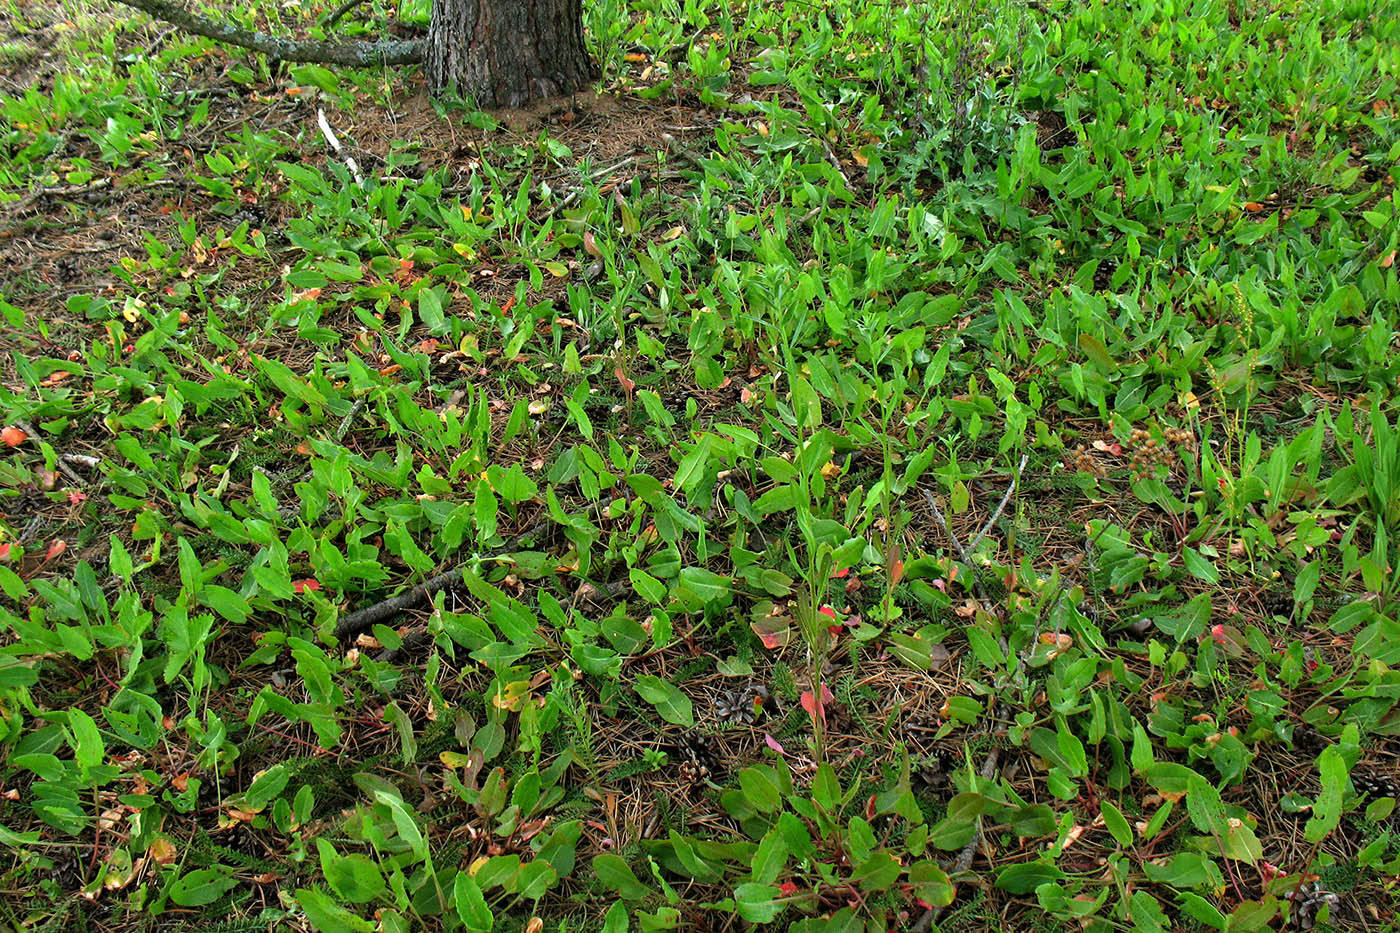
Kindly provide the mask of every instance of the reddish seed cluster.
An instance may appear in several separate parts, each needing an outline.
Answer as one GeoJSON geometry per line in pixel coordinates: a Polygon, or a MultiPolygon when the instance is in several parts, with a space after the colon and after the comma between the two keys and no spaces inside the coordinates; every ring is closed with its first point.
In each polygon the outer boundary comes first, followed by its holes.
{"type": "Polygon", "coordinates": [[[1173,467],[1179,460],[1177,448],[1193,449],[1195,442],[1194,434],[1188,430],[1172,427],[1168,427],[1161,430],[1162,438],[1160,443],[1149,430],[1136,428],[1130,433],[1126,446],[1131,452],[1130,468],[1139,476],[1150,475],[1158,466],[1173,467]]]}
{"type": "Polygon", "coordinates": [[[1108,473],[1105,468],[1088,450],[1083,444],[1077,446],[1071,451],[1072,465],[1078,472],[1086,472],[1099,477],[1104,477],[1108,473]]]}

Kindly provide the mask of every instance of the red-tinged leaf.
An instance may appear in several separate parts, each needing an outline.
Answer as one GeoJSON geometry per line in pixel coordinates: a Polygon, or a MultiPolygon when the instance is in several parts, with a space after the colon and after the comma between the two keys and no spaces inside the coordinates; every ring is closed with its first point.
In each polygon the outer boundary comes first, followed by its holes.
{"type": "Polygon", "coordinates": [[[904,573],[904,564],[903,560],[897,560],[893,562],[891,569],[891,579],[893,585],[898,585],[902,580],[904,573]]]}
{"type": "Polygon", "coordinates": [[[835,570],[832,574],[832,578],[842,579],[848,576],[850,572],[850,568],[842,568],[835,570]]]}
{"type": "Polygon", "coordinates": [[[10,559],[11,545],[10,543],[0,543],[0,561],[7,561],[10,559]]]}
{"type": "Polygon", "coordinates": [[[823,704],[829,704],[835,701],[834,696],[825,683],[823,683],[821,689],[823,704]]]}
{"type": "Polygon", "coordinates": [[[810,691],[803,691],[800,697],[800,702],[803,709],[807,712],[814,722],[820,719],[821,723],[825,726],[825,713],[824,706],[818,703],[814,693],[810,691]]]}
{"type": "Polygon", "coordinates": [[[588,254],[596,258],[602,258],[602,253],[596,242],[594,235],[590,232],[585,232],[582,239],[585,250],[588,254]]]}
{"type": "Polygon", "coordinates": [[[70,504],[77,505],[87,500],[87,494],[79,490],[71,490],[68,494],[68,500],[70,504]]]}
{"type": "Polygon", "coordinates": [[[17,427],[11,426],[6,426],[0,432],[0,440],[5,446],[13,448],[18,446],[25,442],[28,436],[25,431],[17,427]]]}
{"type": "Polygon", "coordinates": [[[834,636],[839,636],[843,629],[842,625],[836,624],[838,625],[831,625],[827,627],[827,631],[834,636]]]}
{"type": "Polygon", "coordinates": [[[764,737],[766,745],[781,755],[786,755],[784,747],[770,734],[765,733],[764,737]]]}
{"type": "Polygon", "coordinates": [[[836,611],[830,606],[824,606],[820,608],[819,612],[826,615],[832,619],[838,619],[836,611]]]}
{"type": "Polygon", "coordinates": [[[319,591],[323,588],[318,580],[314,578],[308,578],[303,580],[295,581],[292,583],[294,593],[300,594],[306,591],[319,591]]]}
{"type": "Polygon", "coordinates": [[[791,631],[786,618],[782,617],[772,617],[752,622],[751,628],[765,647],[770,650],[777,650],[787,645],[791,638],[791,631]]]}
{"type": "Polygon", "coordinates": [[[66,550],[67,546],[66,541],[59,539],[55,539],[50,545],[46,553],[46,560],[50,560],[59,556],[66,550]]]}
{"type": "Polygon", "coordinates": [[[634,389],[635,385],[634,381],[629,378],[623,370],[622,366],[619,363],[614,370],[614,374],[620,384],[626,393],[630,396],[634,389]]]}

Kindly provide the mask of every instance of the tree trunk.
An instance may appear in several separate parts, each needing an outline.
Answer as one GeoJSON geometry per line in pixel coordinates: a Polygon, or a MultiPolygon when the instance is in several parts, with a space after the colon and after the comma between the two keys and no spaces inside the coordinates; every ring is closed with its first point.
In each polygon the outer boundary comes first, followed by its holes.
{"type": "Polygon", "coordinates": [[[590,84],[596,73],[585,46],[582,19],[582,0],[433,0],[431,22],[425,49],[425,69],[429,85],[435,93],[455,87],[459,93],[470,95],[481,108],[514,108],[536,99],[575,93],[590,84]]]}

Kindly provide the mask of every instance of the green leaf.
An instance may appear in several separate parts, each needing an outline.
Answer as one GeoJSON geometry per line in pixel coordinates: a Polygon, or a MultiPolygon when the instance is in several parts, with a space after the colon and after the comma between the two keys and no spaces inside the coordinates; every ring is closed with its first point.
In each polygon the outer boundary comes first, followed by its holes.
{"type": "Polygon", "coordinates": [[[734,891],[735,907],[741,918],[751,923],[768,923],[774,920],[785,905],[777,899],[780,893],[776,886],[747,882],[737,886],[734,891]]]}
{"type": "Polygon", "coordinates": [[[626,861],[619,856],[611,853],[604,853],[594,857],[592,864],[593,869],[600,882],[610,890],[615,892],[625,899],[634,900],[645,898],[653,892],[639,881],[626,861]]]}
{"type": "Polygon", "coordinates": [[[776,825],[769,829],[755,850],[751,863],[751,874],[754,881],[761,884],[768,884],[776,880],[786,866],[789,853],[788,845],[781,827],[776,825]]]}
{"type": "Polygon", "coordinates": [[[839,783],[834,770],[828,762],[822,762],[818,767],[817,772],[812,782],[813,801],[828,815],[834,815],[839,808],[841,801],[841,793],[839,783]]]}
{"type": "Polygon", "coordinates": [[[1180,892],[1177,896],[1178,903],[1183,911],[1199,922],[1215,929],[1226,930],[1229,924],[1226,918],[1216,907],[1199,895],[1189,892],[1180,892]]]}
{"type": "Polygon", "coordinates": [[[615,901],[605,916],[601,933],[629,933],[629,923],[627,909],[621,901],[615,901]]]}
{"type": "Polygon", "coordinates": [[[692,701],[673,684],[655,675],[639,675],[634,685],[637,692],[643,699],[652,704],[665,721],[688,727],[694,725],[692,701]]]}
{"type": "Polygon", "coordinates": [[[430,333],[435,336],[445,335],[448,331],[448,327],[443,312],[443,304],[442,297],[437,288],[429,288],[423,287],[418,294],[418,316],[430,333]]]}
{"type": "Polygon", "coordinates": [[[684,602],[695,602],[700,607],[726,605],[732,600],[732,579],[699,567],[684,567],[679,571],[676,595],[684,602]]]}
{"type": "Polygon", "coordinates": [[[738,776],[739,784],[749,803],[762,813],[770,813],[779,810],[782,805],[782,795],[777,777],[772,768],[766,765],[754,765],[743,769],[738,776]]]}
{"type": "Polygon", "coordinates": [[[932,906],[948,906],[953,902],[956,892],[947,874],[932,860],[923,860],[910,866],[907,879],[912,887],[912,893],[932,906]]]}
{"type": "Polygon", "coordinates": [[[211,584],[204,587],[199,594],[200,601],[230,622],[241,624],[245,622],[251,613],[251,609],[247,601],[235,591],[217,584],[211,584]]]}
{"type": "Polygon", "coordinates": [[[421,858],[426,857],[427,850],[424,838],[415,818],[402,799],[385,791],[377,790],[374,794],[375,800],[389,808],[392,821],[401,839],[421,858]]]}
{"type": "Polygon", "coordinates": [[[1170,922],[1164,913],[1157,899],[1147,892],[1139,890],[1133,893],[1128,902],[1129,913],[1134,923],[1134,929],[1151,933],[1166,933],[1170,928],[1170,922]]]}
{"type": "Polygon", "coordinates": [[[260,812],[276,797],[281,793],[288,783],[290,775],[286,765],[276,764],[257,775],[244,795],[244,800],[250,810],[260,812]]]}
{"type": "Polygon", "coordinates": [[[1081,333],[1078,338],[1079,347],[1092,362],[1107,375],[1113,374],[1117,369],[1117,365],[1102,340],[1095,336],[1085,333],[1081,333]]]}
{"type": "Polygon", "coordinates": [[[1008,817],[1008,823],[1014,832],[1021,838],[1034,838],[1048,835],[1054,833],[1058,825],[1053,810],[1047,804],[1031,804],[1017,810],[1008,817]]]}
{"type": "Polygon", "coordinates": [[[976,822],[974,818],[945,817],[933,826],[929,835],[929,844],[944,851],[952,851],[960,849],[972,839],[976,831],[976,822]]]}
{"type": "Polygon", "coordinates": [[[1106,827],[1120,848],[1127,849],[1131,847],[1133,842],[1133,836],[1131,827],[1120,809],[1110,801],[1102,800],[1100,806],[1100,812],[1106,827]]]}
{"type": "Polygon", "coordinates": [[[1330,745],[1318,756],[1317,763],[1321,779],[1321,791],[1312,808],[1312,815],[1306,823],[1304,831],[1305,839],[1310,843],[1319,843],[1339,825],[1344,792],[1348,781],[1347,766],[1338,745],[1330,745]]]}
{"type": "Polygon", "coordinates": [[[1219,582],[1220,578],[1218,570],[1197,551],[1188,546],[1183,548],[1182,555],[1186,570],[1193,576],[1210,584],[1215,584],[1219,582]]]}
{"type": "Polygon", "coordinates": [[[634,568],[629,571],[629,580],[638,596],[655,606],[660,606],[664,604],[668,593],[667,587],[659,580],[650,574],[638,568],[634,568]]]}
{"type": "Polygon", "coordinates": [[[369,903],[387,891],[385,878],[375,862],[363,854],[354,853],[322,860],[323,870],[327,881],[336,892],[352,903],[369,903]]]}
{"type": "Polygon", "coordinates": [[[467,929],[473,933],[485,933],[493,929],[494,917],[485,900],[482,891],[470,874],[465,871],[459,871],[454,879],[453,902],[458,915],[467,929]]]}
{"type": "Polygon", "coordinates": [[[851,878],[863,891],[870,892],[887,890],[898,878],[902,870],[900,862],[888,853],[883,851],[876,851],[856,868],[851,878]]]}
{"type": "Polygon", "coordinates": [[[174,882],[170,889],[170,899],[178,905],[188,907],[204,906],[218,900],[229,890],[237,884],[237,880],[222,871],[210,869],[201,869],[183,875],[174,882]]]}
{"type": "Polygon", "coordinates": [[[1014,894],[1028,894],[1033,892],[1039,885],[1062,880],[1067,877],[1064,872],[1053,865],[1042,862],[1029,862],[1010,865],[999,872],[995,881],[996,887],[1014,894]]]}
{"type": "Polygon", "coordinates": [[[92,717],[80,709],[72,708],[67,711],[67,722],[71,731],[69,740],[74,752],[74,759],[85,773],[101,764],[105,756],[105,746],[98,727],[92,717]]]}
{"type": "Polygon", "coordinates": [[[296,900],[302,909],[313,928],[320,933],[344,933],[349,930],[355,933],[373,933],[376,927],[373,923],[350,912],[341,907],[322,891],[311,889],[298,889],[295,893],[296,900]]]}

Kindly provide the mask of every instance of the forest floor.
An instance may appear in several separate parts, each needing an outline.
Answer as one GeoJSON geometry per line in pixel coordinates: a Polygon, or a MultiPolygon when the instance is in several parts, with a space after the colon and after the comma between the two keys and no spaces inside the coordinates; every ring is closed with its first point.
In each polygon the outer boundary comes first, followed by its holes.
{"type": "MultiPolygon", "coordinates": [[[[1399,868],[1400,582],[1400,371],[1400,5],[1393,0],[1149,0],[1136,4],[601,0],[584,13],[602,78],[592,91],[505,114],[429,97],[417,69],[357,71],[278,63],[194,38],[103,0],[4,0],[0,29],[0,918],[31,930],[846,930],[1395,929],[1399,868]]],[[[346,15],[333,36],[421,35],[426,6],[372,1],[346,15]]],[[[322,37],[327,10],[288,2],[224,11],[267,32],[322,37]]]]}

